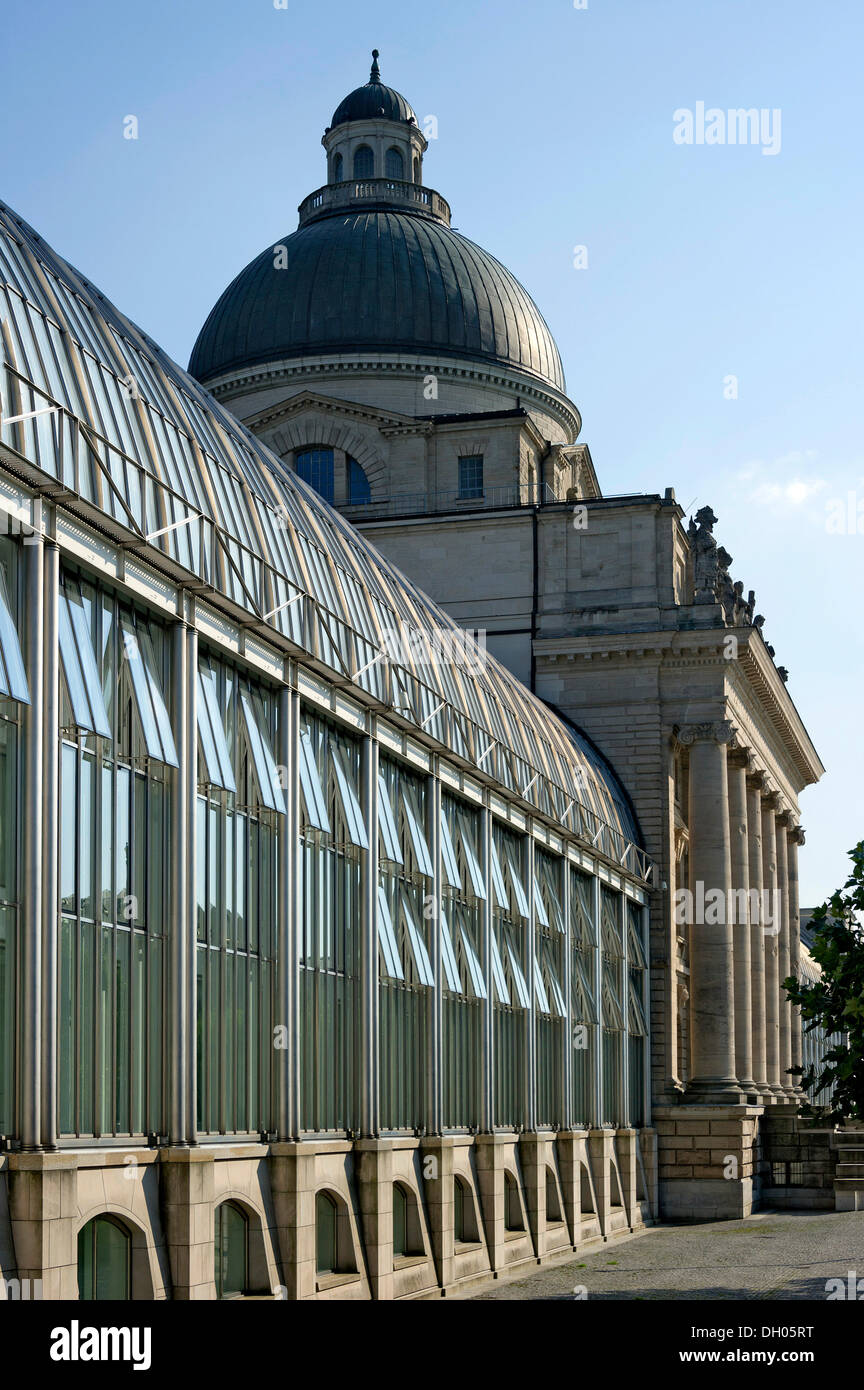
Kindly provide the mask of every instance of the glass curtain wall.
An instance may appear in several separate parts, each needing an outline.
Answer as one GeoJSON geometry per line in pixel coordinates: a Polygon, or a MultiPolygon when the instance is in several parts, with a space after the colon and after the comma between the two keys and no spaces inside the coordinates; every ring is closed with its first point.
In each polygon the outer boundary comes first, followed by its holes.
{"type": "Polygon", "coordinates": [[[594,1081],[597,1063],[597,1039],[598,1025],[596,975],[597,940],[593,908],[594,886],[591,877],[570,866],[570,922],[572,1038],[572,1090],[571,1103],[573,1124],[589,1127],[594,1121],[594,1081]]]}
{"type": "Polygon", "coordinates": [[[360,887],[361,859],[368,842],[360,802],[360,743],[317,716],[303,710],[300,721],[301,813],[299,868],[301,879],[301,917],[299,930],[300,1010],[299,1046],[301,1130],[313,1132],[345,1131],[359,1127],[359,1041],[360,887]]]}
{"type": "Polygon", "coordinates": [[[60,952],[59,969],[59,1125],[63,1136],[141,1135],[164,1132],[163,1073],[165,969],[168,920],[167,883],[171,835],[168,771],[176,759],[165,694],[169,689],[169,642],[166,628],[97,586],[64,572],[60,594],[61,701],[59,839],[60,952]]]}
{"type": "MultiPolygon", "coordinates": [[[[0,1133],[10,1134],[15,1132],[15,1069],[16,1063],[15,1026],[17,923],[19,906],[17,865],[18,853],[19,723],[23,706],[15,699],[9,698],[10,682],[6,680],[6,633],[0,680],[0,1133]]],[[[0,537],[0,613],[8,614],[14,630],[21,631],[18,586],[19,548],[10,540],[0,537]]]]}
{"type": "Polygon", "coordinates": [[[526,848],[524,838],[494,823],[491,840],[493,911],[492,976],[494,992],[495,1081],[494,1124],[499,1127],[521,1125],[525,1119],[527,1050],[530,1001],[527,982],[527,923],[529,908],[525,884],[526,848]]]}
{"type": "Polygon", "coordinates": [[[198,675],[198,795],[196,825],[197,1006],[198,1128],[207,1134],[271,1132],[275,1125],[273,1066],[273,1000],[276,965],[277,816],[285,809],[275,761],[276,698],[271,690],[248,681],[231,665],[202,653],[198,675]]]}
{"type": "Polygon", "coordinates": [[[380,863],[378,909],[380,980],[380,1082],[381,1124],[385,1130],[416,1129],[424,1123],[428,991],[435,986],[429,946],[435,904],[431,895],[433,870],[428,833],[427,781],[387,757],[380,760],[379,801],[380,863]]]}
{"type": "Polygon", "coordinates": [[[619,896],[601,884],[600,895],[601,925],[602,1032],[602,1123],[619,1125],[626,1122],[623,1101],[624,975],[624,959],[619,896]]]}
{"type": "Polygon", "coordinates": [[[643,909],[631,901],[626,900],[627,941],[628,1006],[629,1124],[639,1126],[645,1124],[645,1065],[646,1039],[648,1035],[647,958],[645,939],[645,914],[643,909]]]}
{"type": "Polygon", "coordinates": [[[441,829],[442,875],[442,912],[443,1028],[442,1032],[443,1120],[445,1128],[456,1129],[479,1125],[482,1057],[482,1001],[487,997],[482,948],[482,910],[486,892],[482,867],[480,815],[475,809],[442,792],[441,829]]]}
{"type": "Polygon", "coordinates": [[[565,1123],[563,1073],[566,1021],[565,976],[566,932],[563,909],[563,861],[536,846],[534,892],[535,914],[535,949],[534,972],[536,1015],[537,1123],[544,1126],[565,1123]]]}

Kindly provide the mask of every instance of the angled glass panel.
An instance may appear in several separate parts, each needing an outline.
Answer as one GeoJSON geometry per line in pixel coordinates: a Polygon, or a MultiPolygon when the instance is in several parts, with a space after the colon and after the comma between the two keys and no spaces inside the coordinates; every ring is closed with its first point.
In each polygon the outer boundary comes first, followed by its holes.
{"type": "Polygon", "coordinates": [[[93,731],[103,737],[111,738],[111,728],[102,690],[91,633],[84,608],[77,591],[72,592],[67,588],[65,596],[80,663],[80,668],[83,678],[93,721],[93,731]]]}
{"type": "Polygon", "coordinates": [[[526,918],[530,915],[529,903],[514,852],[510,844],[506,842],[505,847],[506,860],[512,887],[516,898],[520,915],[526,918]]]}
{"type": "Polygon", "coordinates": [[[584,958],[583,952],[578,951],[574,953],[576,968],[573,977],[573,989],[578,994],[581,1004],[580,1021],[587,1022],[597,1022],[596,1009],[593,983],[589,961],[584,958]]]}
{"type": "Polygon", "coordinates": [[[400,865],[404,863],[395,816],[386,779],[379,773],[379,828],[384,845],[384,858],[400,865]]]}
{"type": "Polygon", "coordinates": [[[367,849],[368,843],[362,811],[347,763],[344,749],[331,743],[331,753],[340,797],[351,842],[360,848],[367,849]]]}
{"type": "Polygon", "coordinates": [[[230,792],[237,791],[231,763],[231,759],[219,704],[214,674],[210,668],[205,667],[198,671],[198,692],[197,721],[209,782],[230,792]]]}
{"type": "Polygon", "coordinates": [[[454,992],[463,993],[462,986],[450,929],[445,913],[442,911],[440,917],[441,929],[442,962],[448,989],[454,992]]]}
{"type": "Polygon", "coordinates": [[[14,623],[2,570],[0,568],[0,692],[19,702],[30,704],[29,692],[19,639],[14,623]]]}
{"type": "Polygon", "coordinates": [[[510,1005],[510,999],[504,969],[497,937],[493,929],[491,936],[491,957],[493,985],[500,1004],[510,1005]]]}
{"type": "Polygon", "coordinates": [[[629,991],[629,1006],[628,1010],[629,1030],[631,1035],[640,1036],[645,1036],[647,1032],[647,1026],[643,1006],[637,988],[632,982],[629,991]]]}
{"type": "Polygon", "coordinates": [[[549,1006],[549,1002],[539,962],[535,953],[533,957],[533,973],[535,997],[537,1005],[540,1011],[547,1014],[551,1012],[549,1006]]]}
{"type": "Polygon", "coordinates": [[[634,910],[630,909],[628,904],[628,947],[629,965],[641,968],[646,968],[647,964],[641,933],[637,922],[634,918],[634,910]]]}
{"type": "Polygon", "coordinates": [[[166,703],[162,692],[159,673],[149,629],[144,621],[138,620],[136,626],[139,644],[144,660],[144,666],[152,705],[164,753],[163,761],[174,766],[179,766],[166,703]]]}
{"type": "Polygon", "coordinates": [[[458,817],[462,843],[474,895],[484,901],[487,897],[483,872],[475,851],[471,829],[464,814],[460,813],[458,817]]]}
{"type": "Polygon", "coordinates": [[[526,981],[521,964],[518,951],[509,932],[505,932],[505,946],[518,999],[522,1007],[526,1009],[530,1008],[530,997],[526,981]]]}
{"type": "Polygon", "coordinates": [[[93,721],[76,640],[72,627],[69,605],[65,594],[61,590],[59,597],[58,622],[58,636],[60,653],[74,719],[77,726],[83,730],[94,732],[93,721]]]}
{"type": "Polygon", "coordinates": [[[440,822],[441,828],[441,848],[442,866],[445,880],[449,886],[461,891],[462,886],[455,849],[446,813],[442,810],[440,822]]]}
{"type": "Polygon", "coordinates": [[[382,884],[378,886],[378,939],[385,968],[384,973],[389,977],[404,981],[404,975],[386,892],[382,884]]]}
{"type": "Polygon", "coordinates": [[[492,880],[495,898],[499,907],[506,912],[510,910],[510,901],[505,884],[496,842],[493,834],[491,842],[491,858],[492,880]]]}
{"type": "Polygon", "coordinates": [[[125,615],[120,616],[120,627],[125,655],[129,670],[133,693],[141,724],[145,745],[149,756],[175,767],[179,765],[165,705],[159,684],[152,647],[143,622],[134,623],[125,615]]]}
{"type": "Polygon", "coordinates": [[[535,918],[542,926],[549,927],[550,925],[549,918],[546,910],[541,887],[536,875],[535,874],[534,883],[535,918]]]}
{"type": "Polygon", "coordinates": [[[315,828],[327,832],[331,831],[325,797],[318,770],[317,762],[309,730],[301,730],[299,745],[299,771],[301,790],[309,823],[315,828]]]}
{"type": "Polygon", "coordinates": [[[241,686],[239,691],[241,708],[246,728],[255,776],[262,804],[269,809],[285,815],[285,805],[275,761],[269,742],[269,738],[262,715],[248,686],[241,686]]]}
{"type": "Polygon", "coordinates": [[[460,926],[460,932],[462,948],[467,965],[473,992],[476,997],[483,999],[487,998],[487,992],[483,972],[467,927],[463,921],[460,926]]]}
{"type": "Polygon", "coordinates": [[[401,897],[402,912],[408,938],[420,981],[423,985],[434,986],[434,975],[422,931],[414,915],[413,908],[406,895],[402,892],[401,897]]]}
{"type": "Polygon", "coordinates": [[[403,782],[402,789],[402,797],[405,816],[408,826],[415,857],[420,872],[429,877],[434,877],[434,872],[430,852],[420,820],[418,809],[415,801],[413,788],[403,782]]]}
{"type": "Polygon", "coordinates": [[[566,1007],[563,990],[558,978],[558,968],[548,941],[545,945],[546,969],[546,975],[548,986],[548,992],[553,1006],[552,1011],[562,1017],[566,1017],[566,1007]]]}

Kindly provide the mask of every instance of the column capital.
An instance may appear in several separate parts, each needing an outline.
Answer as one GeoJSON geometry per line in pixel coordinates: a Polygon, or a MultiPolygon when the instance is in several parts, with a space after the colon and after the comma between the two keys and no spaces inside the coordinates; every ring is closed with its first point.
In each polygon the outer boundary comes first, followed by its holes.
{"type": "Polygon", "coordinates": [[[693,723],[675,726],[673,732],[678,743],[686,747],[700,741],[714,742],[723,745],[731,744],[737,732],[730,720],[718,720],[693,723]]]}
{"type": "Polygon", "coordinates": [[[778,812],[776,818],[780,824],[787,830],[787,834],[790,833],[795,824],[793,814],[791,810],[782,806],[778,812]]]}
{"type": "Polygon", "coordinates": [[[733,742],[727,753],[727,764],[750,775],[754,772],[756,765],[751,749],[733,742]]]}
{"type": "Polygon", "coordinates": [[[762,811],[773,811],[778,814],[782,804],[779,792],[772,788],[766,780],[762,794],[762,811]]]}
{"type": "Polygon", "coordinates": [[[747,773],[747,783],[748,787],[761,793],[767,791],[769,785],[766,773],[758,767],[754,759],[753,768],[747,773]]]}
{"type": "Polygon", "coordinates": [[[804,829],[798,824],[794,823],[787,828],[787,834],[790,841],[797,846],[804,846],[806,838],[804,829]]]}

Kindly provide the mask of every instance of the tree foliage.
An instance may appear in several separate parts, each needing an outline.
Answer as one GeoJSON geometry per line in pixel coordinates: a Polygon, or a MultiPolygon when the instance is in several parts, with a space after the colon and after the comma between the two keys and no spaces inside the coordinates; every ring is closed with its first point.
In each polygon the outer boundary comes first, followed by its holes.
{"type": "Polygon", "coordinates": [[[818,1107],[808,1102],[801,1107],[801,1113],[810,1117],[864,1120],[864,840],[851,849],[852,873],[844,885],[813,913],[809,925],[813,933],[812,957],[822,970],[820,979],[812,984],[789,978],[782,982],[791,1003],[801,1008],[803,1030],[811,1032],[818,1028],[835,1039],[819,1065],[808,1068],[794,1067],[792,1072],[802,1076],[802,1084],[813,1096],[824,1088],[833,1088],[830,1103],[818,1107]]]}

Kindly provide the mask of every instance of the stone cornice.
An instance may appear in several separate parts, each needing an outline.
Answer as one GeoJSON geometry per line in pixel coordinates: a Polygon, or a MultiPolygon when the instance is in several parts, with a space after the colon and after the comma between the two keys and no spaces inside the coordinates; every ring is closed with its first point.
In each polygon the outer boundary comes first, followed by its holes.
{"type": "Polygon", "coordinates": [[[389,428],[397,431],[404,430],[417,433],[428,433],[431,428],[426,421],[415,421],[412,417],[385,411],[359,403],[315,392],[305,391],[244,418],[242,423],[254,433],[281,423],[286,420],[310,410],[315,410],[374,425],[380,430],[389,428]]]}
{"type": "Polygon", "coordinates": [[[520,398],[523,403],[532,403],[567,422],[575,442],[581,429],[581,417],[577,408],[565,395],[529,376],[491,363],[487,365],[469,358],[377,354],[369,352],[316,357],[312,352],[306,357],[279,359],[226,372],[205,383],[206,389],[223,402],[252,391],[290,383],[298,378],[306,381],[315,376],[370,374],[380,377],[390,375],[417,378],[424,375],[433,375],[439,378],[455,378],[497,387],[520,398]]]}

